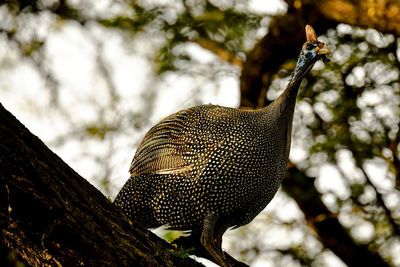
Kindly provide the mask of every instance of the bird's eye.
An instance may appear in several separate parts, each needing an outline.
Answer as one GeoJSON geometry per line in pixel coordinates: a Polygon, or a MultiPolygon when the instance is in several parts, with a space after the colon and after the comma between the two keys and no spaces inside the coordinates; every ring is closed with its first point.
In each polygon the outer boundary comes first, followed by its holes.
{"type": "Polygon", "coordinates": [[[307,43],[306,45],[306,49],[308,50],[312,50],[315,46],[315,45],[311,43],[307,43]]]}

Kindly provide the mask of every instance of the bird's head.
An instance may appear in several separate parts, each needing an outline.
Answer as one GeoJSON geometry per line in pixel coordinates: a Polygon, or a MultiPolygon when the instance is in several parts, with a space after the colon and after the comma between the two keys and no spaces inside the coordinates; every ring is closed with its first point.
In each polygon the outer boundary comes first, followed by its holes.
{"type": "Polygon", "coordinates": [[[309,73],[316,61],[321,59],[325,62],[329,62],[328,56],[330,55],[330,51],[328,47],[322,42],[318,40],[316,34],[314,30],[310,25],[306,25],[305,29],[307,41],[304,44],[300,53],[294,73],[294,78],[302,79],[305,75],[309,73]]]}

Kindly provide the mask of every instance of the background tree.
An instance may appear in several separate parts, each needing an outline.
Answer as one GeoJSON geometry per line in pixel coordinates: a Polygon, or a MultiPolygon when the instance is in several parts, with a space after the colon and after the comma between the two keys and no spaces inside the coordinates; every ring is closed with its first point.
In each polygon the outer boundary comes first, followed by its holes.
{"type": "MultiPolygon", "coordinates": [[[[400,3],[396,1],[327,0],[313,1],[282,1],[263,9],[253,1],[162,1],[42,1],[7,1],[0,5],[0,101],[71,165],[105,194],[113,197],[126,179],[128,167],[136,146],[145,132],[162,117],[185,107],[208,102],[246,108],[262,107],[274,99],[285,86],[294,67],[297,54],[304,40],[304,24],[311,24],[334,53],[331,64],[317,64],[302,86],[295,114],[291,162],[281,191],[269,208],[251,224],[229,234],[224,246],[237,258],[251,264],[270,262],[279,265],[345,264],[350,265],[374,262],[376,266],[400,265],[400,161],[400,96],[399,73],[400,51],[400,3]]],[[[178,233],[167,232],[166,239],[174,238],[178,233]]]]}

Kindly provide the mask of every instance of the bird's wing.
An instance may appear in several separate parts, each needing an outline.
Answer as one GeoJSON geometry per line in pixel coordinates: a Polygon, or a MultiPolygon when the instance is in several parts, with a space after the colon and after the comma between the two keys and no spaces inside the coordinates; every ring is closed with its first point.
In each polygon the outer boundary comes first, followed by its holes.
{"type": "Polygon", "coordinates": [[[142,141],[138,148],[131,164],[130,171],[132,176],[150,173],[159,174],[175,174],[192,172],[194,167],[201,165],[201,162],[206,162],[207,158],[226,138],[229,133],[226,129],[233,129],[237,123],[237,116],[233,116],[235,112],[241,112],[234,109],[227,108],[211,105],[204,105],[180,111],[166,118],[149,130],[142,141]]]}

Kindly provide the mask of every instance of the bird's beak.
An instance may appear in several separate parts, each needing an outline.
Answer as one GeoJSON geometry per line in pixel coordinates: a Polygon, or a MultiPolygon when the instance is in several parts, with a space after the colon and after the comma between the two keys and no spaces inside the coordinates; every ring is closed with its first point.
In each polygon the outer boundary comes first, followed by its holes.
{"type": "MultiPolygon", "coordinates": [[[[320,55],[330,55],[331,53],[329,48],[325,45],[323,45],[325,46],[315,51],[320,55]]],[[[319,48],[318,46],[317,48],[319,48]]]]}

